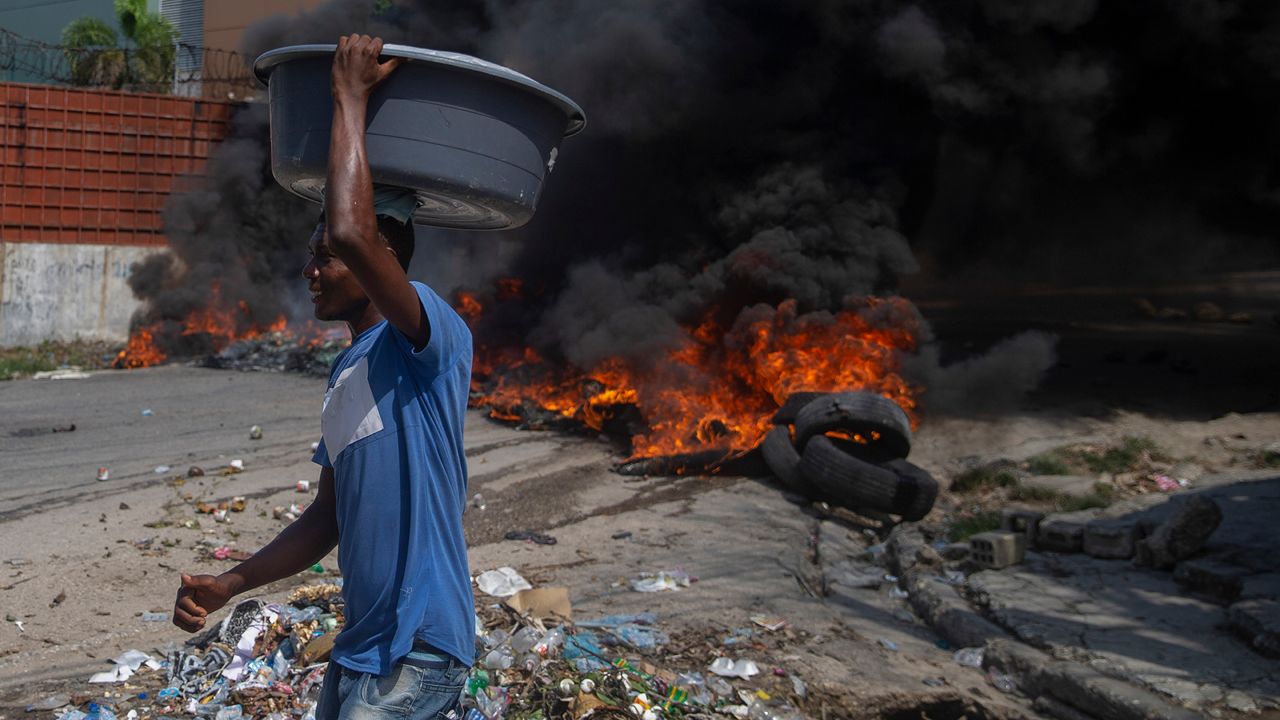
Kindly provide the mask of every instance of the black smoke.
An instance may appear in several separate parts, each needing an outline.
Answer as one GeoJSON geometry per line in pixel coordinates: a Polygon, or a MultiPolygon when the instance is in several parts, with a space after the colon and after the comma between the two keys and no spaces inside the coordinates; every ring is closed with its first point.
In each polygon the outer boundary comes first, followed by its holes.
{"type": "MultiPolygon", "coordinates": [[[[801,313],[837,311],[854,295],[893,293],[900,277],[924,268],[938,279],[980,277],[1010,283],[1049,281],[1061,284],[1177,276],[1274,262],[1280,191],[1277,173],[1280,7],[1261,0],[919,0],[622,0],[398,0],[379,13],[369,1],[333,0],[308,13],[260,22],[245,34],[246,55],[289,44],[332,42],[342,33],[371,32],[391,41],[469,53],[515,68],[574,97],[588,113],[588,130],[566,141],[533,221],[520,231],[484,236],[419,229],[418,271],[443,290],[506,272],[524,279],[527,293],[487,314],[481,339],[534,342],[547,356],[586,365],[611,354],[646,363],[684,338],[688,326],[712,314],[727,328],[745,308],[795,298],[801,313]]],[[[311,218],[265,179],[253,186],[263,199],[246,201],[240,183],[248,168],[266,168],[265,130],[258,119],[235,149],[236,159],[213,165],[208,193],[230,192],[231,200],[174,201],[169,221],[200,240],[174,245],[183,262],[230,242],[223,258],[245,258],[239,273],[255,278],[288,278],[295,271],[311,218]]],[[[1006,343],[996,359],[941,374],[928,349],[910,366],[930,383],[997,376],[1018,363],[1029,387],[1052,362],[1051,344],[1037,337],[1006,343]]],[[[137,275],[142,297],[166,275],[153,267],[137,275]]],[[[273,307],[266,291],[252,303],[273,307]]]]}

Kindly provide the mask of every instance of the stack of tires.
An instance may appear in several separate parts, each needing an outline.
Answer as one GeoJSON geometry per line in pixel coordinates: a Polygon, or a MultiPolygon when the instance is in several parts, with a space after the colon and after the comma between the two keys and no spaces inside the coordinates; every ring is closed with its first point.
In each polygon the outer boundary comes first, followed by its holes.
{"type": "Polygon", "coordinates": [[[908,521],[920,520],[931,510],[938,493],[938,484],[926,471],[906,461],[912,438],[910,422],[904,411],[893,401],[868,391],[847,393],[798,393],[790,397],[773,418],[775,426],[762,443],[762,456],[774,474],[791,489],[804,495],[868,515],[894,515],[908,521]]]}

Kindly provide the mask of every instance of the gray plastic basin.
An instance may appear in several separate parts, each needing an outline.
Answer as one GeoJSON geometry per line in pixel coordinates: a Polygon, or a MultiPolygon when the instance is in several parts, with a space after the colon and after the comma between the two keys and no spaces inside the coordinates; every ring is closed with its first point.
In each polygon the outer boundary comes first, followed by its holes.
{"type": "MultiPolygon", "coordinates": [[[[374,182],[415,189],[419,204],[413,220],[417,223],[458,229],[503,229],[521,226],[533,216],[544,181],[554,168],[560,140],[582,129],[586,122],[581,108],[566,96],[512,70],[469,56],[397,45],[385,45],[382,55],[408,58],[370,97],[366,135],[367,154],[374,182]]],[[[309,200],[321,203],[326,175],[333,107],[330,87],[331,67],[336,45],[298,45],[267,51],[254,62],[255,74],[269,88],[272,168],[275,179],[286,189],[309,200]]]]}

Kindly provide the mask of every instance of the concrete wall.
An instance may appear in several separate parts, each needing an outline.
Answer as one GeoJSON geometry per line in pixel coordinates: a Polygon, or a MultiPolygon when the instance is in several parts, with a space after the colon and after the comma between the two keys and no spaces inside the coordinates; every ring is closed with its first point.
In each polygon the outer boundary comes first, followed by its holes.
{"type": "Polygon", "coordinates": [[[0,242],[0,347],[36,344],[44,340],[97,339],[123,341],[128,337],[130,317],[138,305],[127,283],[131,265],[154,253],[166,251],[158,247],[0,242]]]}

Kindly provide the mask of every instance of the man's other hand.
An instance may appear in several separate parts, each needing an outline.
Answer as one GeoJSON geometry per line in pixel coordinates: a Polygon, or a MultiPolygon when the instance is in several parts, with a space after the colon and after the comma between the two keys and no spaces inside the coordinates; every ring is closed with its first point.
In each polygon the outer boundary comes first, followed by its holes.
{"type": "Polygon", "coordinates": [[[365,35],[353,34],[339,38],[332,68],[332,92],[336,98],[351,98],[366,100],[373,89],[406,60],[397,56],[379,64],[378,58],[383,48],[383,40],[365,35]]]}
{"type": "Polygon", "coordinates": [[[181,586],[177,594],[173,616],[173,624],[190,633],[204,628],[206,617],[224,606],[234,594],[228,581],[219,576],[207,575],[190,575],[182,574],[181,579],[181,586]]]}

